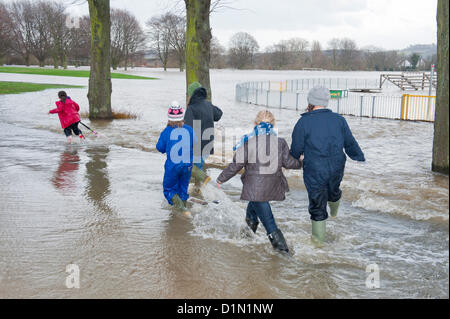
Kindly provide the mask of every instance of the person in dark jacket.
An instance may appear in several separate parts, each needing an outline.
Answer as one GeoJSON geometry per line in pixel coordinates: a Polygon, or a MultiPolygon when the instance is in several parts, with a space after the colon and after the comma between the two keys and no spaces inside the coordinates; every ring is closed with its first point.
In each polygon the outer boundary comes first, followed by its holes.
{"type": "Polygon", "coordinates": [[[244,168],[245,171],[241,178],[243,185],[241,200],[249,201],[246,216],[246,222],[253,232],[256,232],[260,220],[264,226],[270,241],[275,249],[284,252],[289,252],[285,239],[281,231],[277,226],[271,210],[270,201],[285,201],[285,193],[289,191],[288,183],[282,171],[282,168],[293,169],[301,169],[301,161],[291,156],[287,142],[283,138],[278,138],[273,128],[275,121],[273,114],[267,110],[259,112],[255,122],[255,127],[252,133],[243,137],[241,141],[235,146],[236,152],[232,162],[220,175],[216,180],[219,185],[226,182],[244,168]]]}
{"type": "Polygon", "coordinates": [[[210,180],[205,173],[198,170],[197,167],[201,170],[206,159],[214,153],[214,122],[218,122],[221,118],[223,114],[220,108],[214,106],[211,102],[207,101],[207,90],[197,82],[193,82],[188,89],[188,94],[190,97],[189,103],[185,115],[185,123],[193,128],[196,135],[199,137],[197,142],[194,146],[194,163],[193,176],[198,182],[199,178],[204,183],[210,180]]]}
{"type": "Polygon", "coordinates": [[[308,112],[304,113],[296,125],[292,134],[291,154],[295,158],[303,157],[304,182],[307,189],[309,200],[309,211],[312,222],[312,237],[315,242],[322,243],[325,239],[325,222],[328,218],[327,207],[327,201],[330,208],[330,213],[333,217],[337,216],[341,194],[340,185],[343,178],[346,161],[346,153],[352,160],[364,162],[365,158],[344,117],[327,109],[330,97],[329,89],[324,87],[316,86],[308,93],[308,112]]]}

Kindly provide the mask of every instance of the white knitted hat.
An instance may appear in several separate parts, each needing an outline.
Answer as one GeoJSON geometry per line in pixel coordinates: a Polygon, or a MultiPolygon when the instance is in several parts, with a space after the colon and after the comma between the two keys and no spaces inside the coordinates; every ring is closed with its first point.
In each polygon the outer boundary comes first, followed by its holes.
{"type": "Polygon", "coordinates": [[[184,111],[183,109],[177,101],[173,101],[168,111],[168,119],[175,122],[184,120],[184,111]]]}

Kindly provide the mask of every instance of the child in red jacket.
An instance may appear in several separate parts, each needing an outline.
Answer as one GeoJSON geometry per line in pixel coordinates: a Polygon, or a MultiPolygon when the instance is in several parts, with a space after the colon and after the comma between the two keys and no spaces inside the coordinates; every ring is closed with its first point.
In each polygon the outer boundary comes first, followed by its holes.
{"type": "Polygon", "coordinates": [[[62,127],[67,138],[68,143],[72,143],[72,130],[74,134],[80,137],[80,139],[86,139],[83,135],[81,130],[77,127],[80,122],[79,109],[80,109],[79,105],[68,97],[65,91],[61,91],[57,94],[60,100],[56,102],[57,108],[50,111],[49,110],[49,114],[53,114],[58,113],[59,117],[62,127]]]}

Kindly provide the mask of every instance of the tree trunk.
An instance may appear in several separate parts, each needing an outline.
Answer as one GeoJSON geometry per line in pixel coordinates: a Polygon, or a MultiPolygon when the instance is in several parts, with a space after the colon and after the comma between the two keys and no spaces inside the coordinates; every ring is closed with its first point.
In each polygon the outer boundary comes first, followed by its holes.
{"type": "Polygon", "coordinates": [[[184,60],[185,59],[181,58],[179,60],[179,66],[180,72],[184,72],[184,60]]]}
{"type": "Polygon", "coordinates": [[[437,13],[438,35],[438,54],[437,71],[438,81],[436,102],[435,125],[434,135],[433,156],[432,170],[449,175],[449,58],[448,54],[449,50],[449,0],[439,0],[437,13]]]}
{"type": "Polygon", "coordinates": [[[90,119],[112,119],[111,100],[112,87],[111,80],[111,52],[110,29],[110,0],[88,0],[91,26],[91,50],[90,54],[91,60],[90,67],[89,90],[88,94],[89,104],[90,119]]]}
{"type": "Polygon", "coordinates": [[[211,93],[209,67],[210,61],[210,46],[212,38],[210,24],[210,10],[211,0],[185,0],[187,17],[186,40],[186,57],[185,61],[186,65],[186,83],[187,87],[194,82],[198,82],[208,90],[208,99],[211,100],[211,93]]]}
{"type": "Polygon", "coordinates": [[[67,55],[68,54],[64,52],[62,56],[62,66],[64,69],[68,69],[67,55]]]}

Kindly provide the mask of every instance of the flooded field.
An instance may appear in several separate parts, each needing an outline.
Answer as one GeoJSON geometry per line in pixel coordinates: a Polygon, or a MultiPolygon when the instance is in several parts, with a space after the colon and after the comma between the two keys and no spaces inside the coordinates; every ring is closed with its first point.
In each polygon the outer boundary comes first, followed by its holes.
{"type": "MultiPolygon", "coordinates": [[[[185,75],[175,70],[135,69],[129,73],[160,78],[157,80],[113,80],[113,108],[117,111],[130,111],[139,115],[140,119],[109,122],[84,122],[104,135],[98,138],[87,132],[87,143],[67,145],[57,117],[46,114],[54,105],[58,89],[0,97],[0,298],[340,298],[449,298],[449,178],[430,172],[434,125],[426,123],[346,117],[366,156],[367,164],[348,162],[343,185],[343,200],[339,219],[328,221],[326,246],[320,250],[311,244],[307,194],[302,179],[302,171],[286,171],[291,189],[286,201],[273,204],[274,215],[294,253],[292,257],[283,256],[273,251],[262,229],[252,238],[242,238],[246,203],[239,201],[241,184],[238,176],[234,178],[219,191],[211,183],[203,192],[205,199],[222,201],[219,205],[192,206],[193,219],[189,220],[171,210],[162,195],[162,184],[164,156],[156,152],[155,144],[166,123],[167,107],[172,100],[185,101],[185,75]],[[66,267],[75,263],[80,269],[80,289],[66,289],[66,267]],[[380,289],[366,288],[366,266],[377,263],[380,270],[380,289]]],[[[221,129],[238,128],[249,130],[259,107],[234,102],[235,84],[245,81],[282,80],[306,77],[337,77],[378,78],[380,73],[237,71],[215,70],[211,73],[214,104],[222,108],[225,113],[217,128],[216,154],[210,159],[208,173],[215,179],[231,158],[232,136],[225,135],[223,148],[221,129]]],[[[0,73],[0,80],[87,85],[89,79],[0,73]]],[[[302,112],[274,109],[280,136],[290,143],[292,130],[302,112]]],[[[81,105],[81,111],[88,111],[87,88],[67,90],[70,96],[81,105]]]]}

